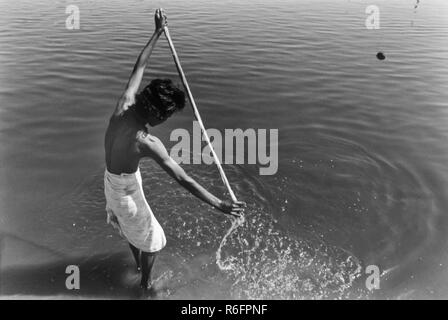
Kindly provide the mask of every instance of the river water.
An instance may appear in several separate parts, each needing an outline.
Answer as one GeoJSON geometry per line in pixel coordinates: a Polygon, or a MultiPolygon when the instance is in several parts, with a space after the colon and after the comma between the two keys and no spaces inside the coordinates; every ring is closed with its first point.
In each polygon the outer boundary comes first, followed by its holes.
{"type": "MultiPolygon", "coordinates": [[[[161,284],[161,298],[339,299],[344,298],[380,298],[403,299],[448,297],[447,211],[448,207],[448,2],[440,0],[414,2],[409,0],[375,1],[380,10],[380,29],[368,30],[365,25],[367,1],[315,0],[185,1],[21,1],[1,1],[0,24],[0,294],[8,296],[58,297],[132,297],[137,278],[127,246],[105,222],[103,186],[104,155],[103,138],[109,117],[126,83],[137,56],[153,30],[153,11],[160,6],[166,9],[172,37],[204,121],[209,128],[278,129],[278,171],[273,175],[259,175],[259,165],[223,165],[237,196],[248,203],[246,222],[220,247],[225,271],[216,265],[216,252],[232,222],[185,192],[150,160],[140,164],[147,198],[167,236],[168,245],[160,255],[154,271],[161,284]],[[71,263],[80,266],[81,290],[69,292],[65,287],[65,267],[71,263]],[[366,266],[377,265],[381,271],[380,290],[366,290],[366,266]],[[80,10],[80,30],[66,29],[66,5],[77,4],[80,10]],[[376,53],[384,52],[386,60],[377,60],[376,53]]],[[[145,75],[144,84],[156,77],[169,77],[180,83],[166,41],[161,37],[145,75]]],[[[215,165],[184,165],[185,170],[216,195],[226,196],[215,165]]],[[[192,129],[193,114],[189,107],[152,131],[169,148],[176,144],[168,138],[174,128],[192,129]]]]}

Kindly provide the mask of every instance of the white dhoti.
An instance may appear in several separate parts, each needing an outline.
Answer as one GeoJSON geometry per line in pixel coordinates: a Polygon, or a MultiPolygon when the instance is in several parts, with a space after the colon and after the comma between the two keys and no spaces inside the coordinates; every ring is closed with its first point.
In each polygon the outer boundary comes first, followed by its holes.
{"type": "Polygon", "coordinates": [[[161,250],[166,244],[166,240],[164,232],[162,228],[156,219],[150,207],[147,202],[143,191],[141,174],[139,168],[135,173],[118,175],[110,173],[106,168],[104,178],[104,187],[106,200],[107,222],[113,225],[127,241],[137,248],[145,252],[155,252],[161,250]]]}

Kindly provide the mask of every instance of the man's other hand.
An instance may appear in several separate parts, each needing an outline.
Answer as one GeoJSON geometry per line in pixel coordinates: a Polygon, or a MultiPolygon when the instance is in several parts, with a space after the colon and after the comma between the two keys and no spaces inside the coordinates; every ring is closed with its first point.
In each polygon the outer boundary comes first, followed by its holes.
{"type": "Polygon", "coordinates": [[[246,202],[238,201],[234,202],[227,200],[223,200],[225,201],[221,201],[219,208],[223,213],[236,217],[241,217],[243,214],[246,206],[246,202]]]}

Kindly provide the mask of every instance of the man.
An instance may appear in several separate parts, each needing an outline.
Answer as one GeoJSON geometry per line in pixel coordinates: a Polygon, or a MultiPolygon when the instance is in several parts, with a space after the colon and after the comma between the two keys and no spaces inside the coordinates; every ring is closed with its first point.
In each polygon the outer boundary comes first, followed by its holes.
{"type": "Polygon", "coordinates": [[[151,271],[157,254],[166,244],[164,232],[154,215],[144,196],[139,166],[140,159],[148,157],[153,159],[172,177],[182,186],[203,201],[229,215],[238,217],[244,212],[245,203],[238,202],[223,201],[210,193],[185,173],[183,169],[170,157],[161,141],[156,137],[150,134],[149,128],[163,123],[176,111],[183,109],[185,102],[185,96],[183,92],[172,84],[171,80],[165,79],[155,79],[138,94],[138,90],[151,53],[167,22],[166,16],[162,10],[158,9],[155,14],[155,29],[154,33],[138,58],[127,85],[126,89],[120,98],[110,120],[105,137],[106,170],[104,180],[105,185],[106,207],[109,222],[116,227],[128,242],[136,262],[139,271],[141,266],[141,287],[146,292],[153,293],[151,282],[151,271]]]}

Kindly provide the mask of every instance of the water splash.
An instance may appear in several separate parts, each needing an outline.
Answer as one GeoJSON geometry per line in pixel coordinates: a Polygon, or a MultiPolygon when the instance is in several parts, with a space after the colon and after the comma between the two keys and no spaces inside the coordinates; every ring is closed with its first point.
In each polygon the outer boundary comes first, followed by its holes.
{"type": "MultiPolygon", "coordinates": [[[[267,217],[266,212],[256,209],[250,211],[251,216],[247,218],[247,223],[241,224],[235,219],[223,238],[216,254],[217,263],[220,269],[226,272],[232,281],[231,290],[232,298],[241,299],[319,299],[338,298],[353,296],[353,284],[361,275],[361,262],[350,253],[341,248],[330,246],[320,241],[316,242],[299,239],[288,234],[276,227],[274,222],[267,217]]],[[[358,297],[365,293],[358,292],[358,297]]]]}
{"type": "Polygon", "coordinates": [[[223,247],[226,243],[229,236],[236,231],[236,229],[240,226],[245,222],[245,218],[241,217],[233,220],[231,226],[226,233],[222,239],[218,249],[216,253],[216,262],[218,266],[222,271],[231,270],[234,268],[232,261],[223,261],[221,256],[221,252],[223,247]]]}

